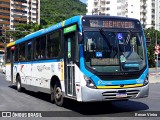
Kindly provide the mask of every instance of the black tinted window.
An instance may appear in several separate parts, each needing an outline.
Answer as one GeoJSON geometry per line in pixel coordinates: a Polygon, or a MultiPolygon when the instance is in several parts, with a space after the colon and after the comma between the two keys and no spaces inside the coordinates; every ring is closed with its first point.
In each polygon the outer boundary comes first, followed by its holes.
{"type": "Polygon", "coordinates": [[[47,41],[47,58],[59,57],[60,55],[61,40],[61,32],[59,31],[55,32],[54,32],[48,35],[47,38],[48,38],[47,41]]]}
{"type": "Polygon", "coordinates": [[[42,36],[42,37],[37,38],[35,42],[35,53],[34,58],[37,59],[42,59],[46,58],[46,53],[45,55],[46,51],[46,36],[42,36]]]}
{"type": "Polygon", "coordinates": [[[26,57],[29,62],[32,58],[31,59],[32,55],[32,41],[28,41],[26,44],[26,57]]]}
{"type": "Polygon", "coordinates": [[[19,43],[19,61],[25,61],[25,43],[21,43],[20,45],[19,43]]]}

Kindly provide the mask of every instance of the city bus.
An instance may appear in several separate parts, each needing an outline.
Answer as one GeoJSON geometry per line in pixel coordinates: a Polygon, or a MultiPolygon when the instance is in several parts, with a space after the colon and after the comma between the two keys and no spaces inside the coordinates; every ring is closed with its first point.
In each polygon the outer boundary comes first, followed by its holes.
{"type": "Polygon", "coordinates": [[[101,16],[87,15],[81,16],[75,16],[49,27],[30,34],[22,38],[8,44],[7,44],[6,67],[6,80],[11,82],[11,85],[16,85],[19,92],[24,88],[31,91],[49,93],[53,102],[59,106],[63,106],[66,98],[73,99],[80,102],[87,102],[124,100],[136,98],[142,98],[147,97],[149,92],[148,67],[148,60],[147,55],[146,40],[142,26],[139,20],[130,18],[111,16],[101,16]]]}
{"type": "Polygon", "coordinates": [[[0,71],[1,69],[4,74],[5,72],[5,62],[4,64],[5,60],[5,57],[4,50],[0,50],[0,71]]]}

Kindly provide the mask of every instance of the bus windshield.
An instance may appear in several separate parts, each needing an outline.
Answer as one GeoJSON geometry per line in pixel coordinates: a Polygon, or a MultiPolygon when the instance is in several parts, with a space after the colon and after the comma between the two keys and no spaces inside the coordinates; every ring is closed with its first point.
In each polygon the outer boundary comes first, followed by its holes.
{"type": "Polygon", "coordinates": [[[100,29],[91,31],[85,31],[84,34],[84,54],[86,66],[95,71],[100,72],[118,72],[137,71],[142,70],[146,64],[145,54],[144,43],[144,37],[142,31],[138,30],[140,31],[123,30],[123,32],[119,30],[111,29],[100,29]]]}

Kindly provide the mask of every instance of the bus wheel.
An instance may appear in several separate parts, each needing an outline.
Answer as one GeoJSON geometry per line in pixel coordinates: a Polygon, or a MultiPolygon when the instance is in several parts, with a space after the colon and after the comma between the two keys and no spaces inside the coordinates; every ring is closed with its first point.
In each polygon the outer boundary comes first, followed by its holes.
{"type": "Polygon", "coordinates": [[[22,88],[21,87],[21,81],[20,76],[17,76],[16,84],[17,88],[17,91],[20,92],[21,92],[22,88]]]}
{"type": "Polygon", "coordinates": [[[63,106],[64,102],[64,100],[61,87],[60,88],[60,83],[58,82],[57,81],[54,87],[54,98],[56,105],[61,106],[63,106]]]}
{"type": "Polygon", "coordinates": [[[51,86],[51,101],[53,104],[55,99],[54,98],[54,90],[51,86]]]}

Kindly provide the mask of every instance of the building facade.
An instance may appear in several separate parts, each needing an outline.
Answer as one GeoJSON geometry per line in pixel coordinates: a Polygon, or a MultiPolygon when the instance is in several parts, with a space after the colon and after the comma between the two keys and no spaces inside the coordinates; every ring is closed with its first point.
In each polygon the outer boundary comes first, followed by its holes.
{"type": "Polygon", "coordinates": [[[40,10],[39,5],[40,7],[40,1],[38,0],[10,0],[11,4],[10,5],[10,27],[11,29],[14,28],[15,25],[21,23],[26,23],[24,24],[32,22],[36,23],[40,23],[40,10]]]}
{"type": "Polygon", "coordinates": [[[40,24],[40,0],[0,0],[0,27],[7,28],[7,29],[11,29],[15,28],[16,25],[19,24],[23,23],[26,24],[31,22],[40,24]]]}
{"type": "Polygon", "coordinates": [[[135,18],[140,20],[144,28],[154,27],[155,29],[160,30],[160,0],[88,0],[87,3],[87,14],[90,15],[92,14],[97,15],[104,15],[117,16],[121,16],[126,17],[135,18]]]}
{"type": "MultiPolygon", "coordinates": [[[[3,29],[3,33],[6,28],[6,30],[10,29],[14,29],[16,25],[21,24],[27,24],[31,22],[40,24],[40,0],[0,0],[0,29],[3,29]]],[[[0,49],[3,45],[4,46],[1,40],[0,42],[0,49]]]]}

